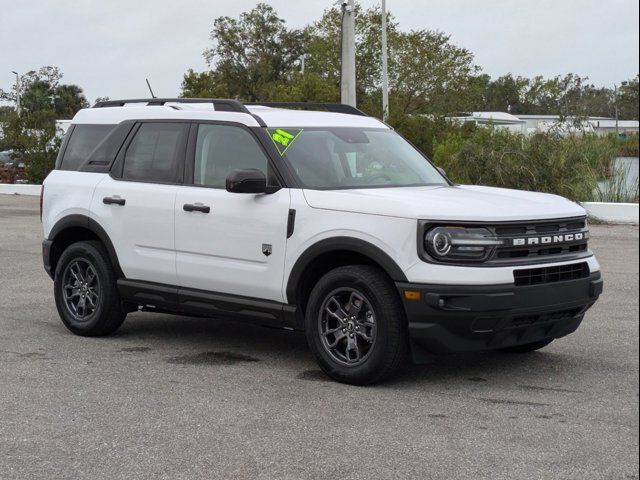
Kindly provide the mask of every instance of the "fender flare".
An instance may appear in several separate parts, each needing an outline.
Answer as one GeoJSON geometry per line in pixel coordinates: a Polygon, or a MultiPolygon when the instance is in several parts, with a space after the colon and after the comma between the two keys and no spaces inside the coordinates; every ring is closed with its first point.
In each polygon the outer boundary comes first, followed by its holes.
{"type": "Polygon", "coordinates": [[[297,260],[294,265],[289,275],[286,288],[287,301],[292,304],[296,302],[296,288],[302,278],[307,267],[316,259],[321,255],[333,251],[350,251],[367,257],[374,263],[381,267],[393,281],[404,282],[408,281],[403,271],[391,257],[380,248],[364,240],[352,237],[334,237],[319,241],[307,248],[297,260]]]}
{"type": "Polygon", "coordinates": [[[119,278],[124,278],[124,274],[120,266],[116,251],[107,233],[99,223],[93,219],[85,215],[77,214],[73,214],[62,218],[53,226],[48,235],[48,240],[54,244],[57,236],[64,231],[70,228],[78,227],[83,228],[95,234],[105,247],[109,256],[111,262],[119,278]]]}

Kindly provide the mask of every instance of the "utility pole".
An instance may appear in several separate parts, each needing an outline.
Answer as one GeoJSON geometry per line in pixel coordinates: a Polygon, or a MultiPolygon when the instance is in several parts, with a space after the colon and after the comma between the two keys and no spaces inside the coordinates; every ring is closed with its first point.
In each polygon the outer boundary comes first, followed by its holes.
{"type": "Polygon", "coordinates": [[[386,1],[382,0],[382,4],[381,8],[382,12],[382,20],[381,25],[382,31],[381,35],[382,59],[382,109],[383,121],[387,122],[389,115],[388,71],[388,59],[387,36],[387,18],[386,1]]]}
{"type": "Polygon", "coordinates": [[[356,63],[355,40],[355,0],[344,0],[342,4],[342,25],[341,88],[341,103],[356,107],[356,63]]]}
{"type": "Polygon", "coordinates": [[[619,118],[618,97],[618,89],[617,85],[614,84],[614,100],[615,116],[615,120],[616,138],[619,138],[619,118]]]}
{"type": "Polygon", "coordinates": [[[16,112],[19,117],[21,113],[21,97],[20,99],[21,91],[21,80],[20,76],[17,71],[12,71],[12,73],[14,73],[16,77],[16,112]]]}

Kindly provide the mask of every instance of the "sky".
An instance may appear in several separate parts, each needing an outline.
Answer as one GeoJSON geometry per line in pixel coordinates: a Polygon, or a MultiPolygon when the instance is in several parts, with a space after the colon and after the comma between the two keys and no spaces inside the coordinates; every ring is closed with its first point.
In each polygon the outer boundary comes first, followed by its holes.
{"type": "MultiPolygon", "coordinates": [[[[81,85],[91,103],[98,97],[135,98],[149,96],[144,78],[149,78],[156,96],[172,97],[178,95],[183,74],[187,69],[204,70],[208,68],[201,53],[210,45],[209,35],[215,18],[219,16],[235,17],[258,4],[255,0],[0,0],[0,88],[9,89],[15,81],[12,69],[21,73],[47,65],[59,66],[64,74],[63,82],[81,85]]],[[[474,52],[476,64],[493,77],[509,73],[526,76],[542,75],[548,77],[570,72],[589,77],[597,86],[610,86],[635,76],[639,70],[638,0],[387,0],[387,7],[395,16],[402,30],[421,29],[439,30],[451,35],[451,41],[474,52]]],[[[266,0],[291,27],[301,27],[318,19],[335,0],[266,0]]],[[[379,0],[361,0],[365,7],[377,4],[379,0]]]]}

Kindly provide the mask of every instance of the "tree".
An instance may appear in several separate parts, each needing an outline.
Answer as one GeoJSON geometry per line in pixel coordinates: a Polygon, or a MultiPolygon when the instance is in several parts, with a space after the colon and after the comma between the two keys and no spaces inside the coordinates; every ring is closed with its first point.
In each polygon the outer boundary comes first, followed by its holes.
{"type": "MultiPolygon", "coordinates": [[[[286,100],[293,101],[339,101],[340,77],[341,9],[328,9],[320,20],[302,30],[288,29],[283,19],[268,5],[260,4],[256,8],[240,15],[239,20],[221,16],[215,20],[211,36],[214,45],[203,53],[212,69],[206,72],[187,71],[182,82],[182,95],[188,97],[236,97],[248,101],[286,100]],[[300,72],[301,56],[305,54],[305,73],[300,72]]],[[[443,33],[422,30],[405,33],[399,31],[395,21],[390,14],[388,24],[390,55],[391,104],[405,113],[452,113],[464,108],[469,91],[469,77],[479,71],[470,52],[451,43],[449,37],[443,33]]],[[[381,23],[381,12],[379,8],[362,9],[358,4],[356,12],[357,93],[360,107],[370,113],[381,115],[380,27],[381,23]]]]}
{"type": "Polygon", "coordinates": [[[227,96],[225,85],[218,85],[215,80],[213,71],[195,72],[193,69],[189,69],[185,74],[181,85],[181,96],[192,98],[218,98],[227,96]]]}
{"type": "Polygon", "coordinates": [[[638,120],[639,116],[639,75],[634,78],[624,82],[619,87],[616,101],[619,109],[619,118],[627,120],[638,120]]]}
{"type": "MultiPolygon", "coordinates": [[[[467,101],[471,94],[470,77],[478,72],[479,68],[473,64],[473,56],[468,50],[452,45],[450,37],[440,32],[425,30],[401,32],[393,16],[388,14],[389,75],[391,111],[399,109],[401,113],[426,113],[443,115],[456,112],[467,107],[467,101]]],[[[356,9],[356,75],[358,106],[369,113],[381,116],[381,10],[377,7],[364,10],[357,4],[356,9]]],[[[308,29],[310,40],[307,48],[306,70],[313,72],[340,88],[341,10],[333,8],[325,11],[323,17],[308,29]]]]}
{"type": "MultiPolygon", "coordinates": [[[[567,117],[614,116],[616,99],[622,118],[638,118],[638,77],[622,84],[616,97],[612,89],[594,86],[587,78],[571,73],[551,78],[539,76],[529,78],[507,74],[495,79],[482,73],[471,52],[452,43],[450,37],[442,32],[425,30],[401,31],[393,16],[388,13],[388,29],[391,125],[417,133],[423,120],[409,121],[407,115],[427,115],[433,120],[426,131],[441,131],[443,117],[471,111],[506,111],[516,114],[547,114],[567,117]]],[[[269,5],[260,4],[252,10],[244,13],[237,19],[222,17],[215,19],[211,37],[213,44],[204,53],[211,70],[203,72],[187,71],[182,82],[182,95],[189,97],[234,97],[248,101],[340,101],[340,61],[342,12],[340,8],[328,8],[320,19],[303,29],[290,29],[269,5]],[[305,59],[304,74],[300,70],[303,54],[305,59]]],[[[358,107],[371,115],[381,116],[381,10],[377,7],[365,9],[356,3],[356,72],[358,107]]]]}
{"type": "Polygon", "coordinates": [[[399,109],[403,113],[424,113],[440,115],[453,114],[466,108],[472,92],[468,89],[470,77],[478,73],[479,69],[473,62],[473,56],[470,51],[452,44],[449,36],[441,32],[421,30],[400,34],[392,46],[392,55],[394,59],[390,73],[391,99],[391,108],[399,109]]]}
{"type": "MultiPolygon", "coordinates": [[[[340,88],[341,44],[341,33],[342,13],[340,9],[332,8],[325,11],[321,19],[311,25],[307,30],[309,42],[305,49],[306,57],[306,70],[315,73],[340,88]]],[[[356,46],[356,76],[357,96],[362,97],[369,95],[381,86],[381,68],[380,63],[381,41],[381,10],[376,7],[365,10],[356,3],[355,20],[356,46]]],[[[398,33],[397,24],[392,15],[388,13],[388,30],[389,42],[392,44],[398,33]]]]}
{"type": "Polygon", "coordinates": [[[248,101],[264,100],[273,84],[286,81],[293,72],[299,70],[299,63],[305,41],[305,33],[301,30],[287,28],[284,19],[278,17],[274,9],[266,4],[260,3],[253,10],[241,14],[239,19],[220,17],[216,19],[210,37],[214,45],[203,53],[212,70],[207,76],[194,79],[200,84],[203,79],[208,88],[221,96],[241,98],[248,101]]]}
{"type": "MultiPolygon", "coordinates": [[[[24,103],[23,97],[25,92],[29,91],[32,87],[34,83],[39,83],[44,82],[51,88],[55,88],[62,77],[62,75],[58,67],[45,66],[37,70],[31,70],[20,76],[21,100],[24,103]]],[[[10,90],[6,90],[0,89],[0,99],[16,103],[17,99],[17,84],[13,84],[10,90]]]]}
{"type": "MultiPolygon", "coordinates": [[[[89,106],[80,86],[59,84],[63,75],[57,67],[42,67],[40,70],[27,72],[22,78],[20,95],[22,110],[20,116],[13,110],[9,113],[4,111],[4,119],[0,124],[2,131],[3,147],[10,149],[15,160],[26,164],[28,181],[40,183],[53,167],[60,143],[60,136],[57,135],[55,121],[60,118],[72,118],[80,108],[89,106]]],[[[17,100],[15,85],[10,91],[0,90],[0,99],[17,100]]]]}
{"type": "Polygon", "coordinates": [[[53,108],[60,119],[71,119],[81,108],[87,108],[89,104],[81,88],[76,85],[59,85],[53,89],[53,108]]]}

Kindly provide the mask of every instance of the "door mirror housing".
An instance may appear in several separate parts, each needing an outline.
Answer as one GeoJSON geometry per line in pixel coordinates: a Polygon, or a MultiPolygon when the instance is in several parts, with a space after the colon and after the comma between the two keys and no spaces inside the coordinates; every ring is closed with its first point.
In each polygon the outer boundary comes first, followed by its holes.
{"type": "Polygon", "coordinates": [[[446,178],[448,178],[446,172],[443,168],[438,166],[439,167],[436,167],[440,174],[444,176],[446,178]]]}
{"type": "Polygon", "coordinates": [[[259,169],[236,169],[229,173],[226,178],[226,191],[234,193],[256,194],[267,193],[268,191],[266,175],[259,169]]]}

